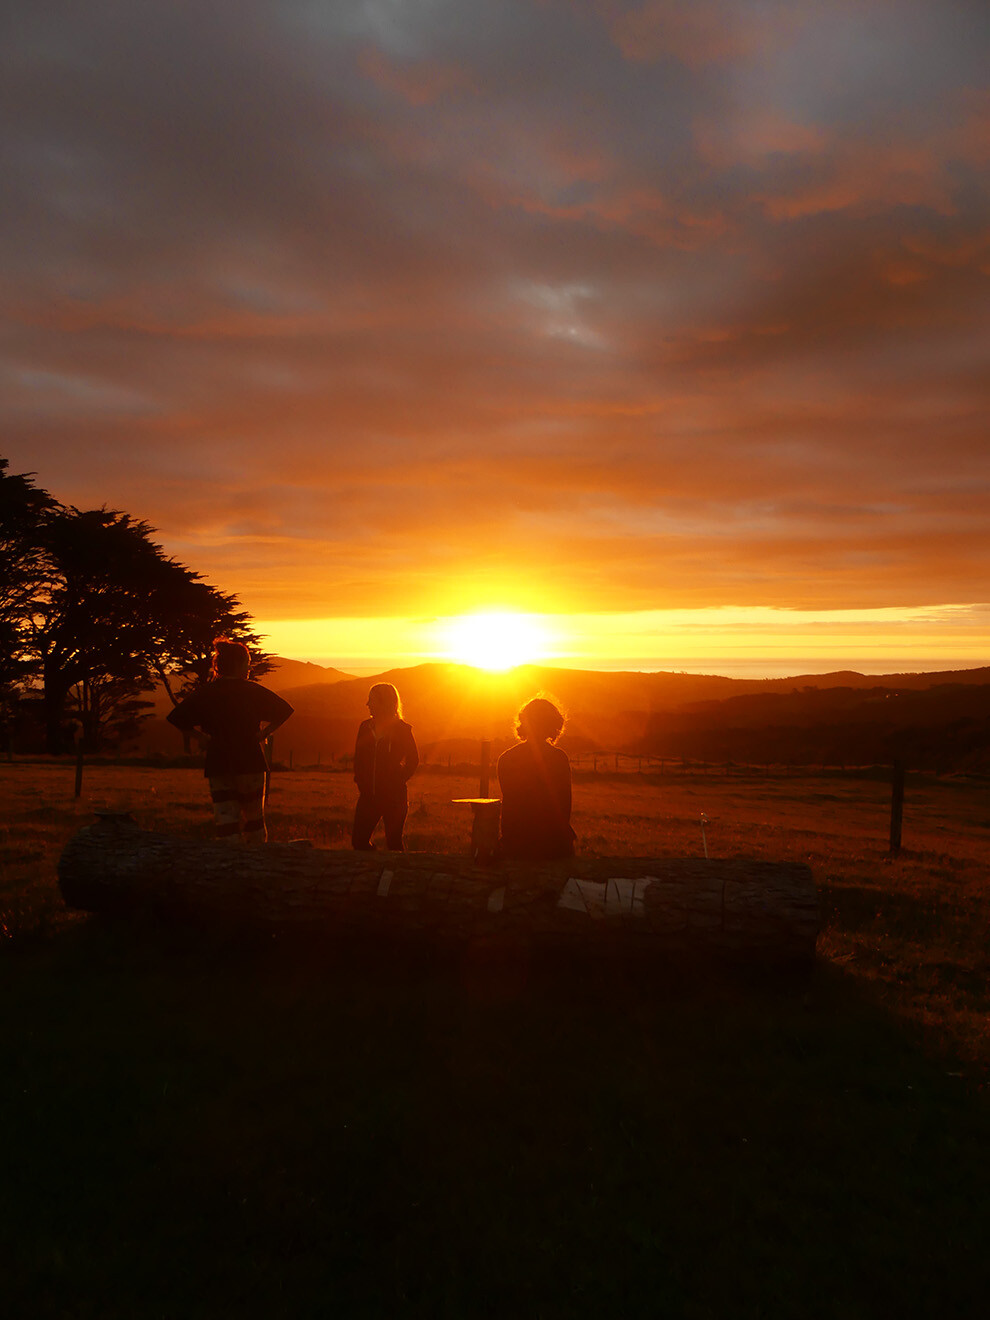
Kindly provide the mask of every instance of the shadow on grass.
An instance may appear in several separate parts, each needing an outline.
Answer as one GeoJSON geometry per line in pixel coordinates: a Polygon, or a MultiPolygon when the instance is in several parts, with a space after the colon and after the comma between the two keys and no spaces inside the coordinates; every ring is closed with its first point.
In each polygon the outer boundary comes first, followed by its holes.
{"type": "Polygon", "coordinates": [[[986,1106],[966,1080],[948,1075],[826,965],[801,981],[703,966],[623,967],[507,957],[487,946],[444,958],[404,949],[236,940],[91,922],[6,956],[3,972],[6,1011],[3,1128],[7,1141],[3,1237],[12,1247],[4,1288],[10,1315],[87,1317],[370,1316],[922,1316],[969,1313],[989,1282],[983,1240],[987,1163],[986,1106]]]}

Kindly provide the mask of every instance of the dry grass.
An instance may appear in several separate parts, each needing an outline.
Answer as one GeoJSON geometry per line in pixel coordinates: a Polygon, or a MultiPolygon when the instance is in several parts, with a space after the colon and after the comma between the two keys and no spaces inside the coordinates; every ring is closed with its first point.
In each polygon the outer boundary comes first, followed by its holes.
{"type": "MultiPolygon", "coordinates": [[[[889,1008],[923,1029],[932,1045],[984,1069],[990,1062],[988,971],[990,967],[990,803],[982,781],[909,777],[905,810],[904,847],[897,860],[887,857],[889,787],[881,778],[852,776],[793,778],[661,777],[623,774],[578,774],[574,787],[574,822],[583,854],[603,856],[702,855],[701,815],[707,816],[706,835],[711,856],[749,856],[808,862],[822,894],[824,923],[818,951],[889,1008]]],[[[42,935],[83,919],[62,907],[54,878],[57,857],[68,838],[100,809],[129,811],[143,827],[209,837],[211,828],[205,782],[198,769],[97,764],[87,768],[82,798],[74,799],[71,763],[0,764],[0,930],[7,940],[42,935]]],[[[355,789],[346,774],[310,770],[275,774],[269,801],[270,837],[277,842],[305,836],[321,847],[347,847],[355,789]]],[[[469,835],[468,811],[451,800],[477,792],[475,779],[432,770],[411,781],[406,843],[411,850],[462,851],[469,835]]]]}

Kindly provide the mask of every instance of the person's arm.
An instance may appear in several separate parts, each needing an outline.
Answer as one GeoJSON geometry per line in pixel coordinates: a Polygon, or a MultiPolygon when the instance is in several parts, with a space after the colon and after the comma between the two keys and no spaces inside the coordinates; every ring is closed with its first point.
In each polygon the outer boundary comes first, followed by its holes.
{"type": "Polygon", "coordinates": [[[189,733],[199,728],[202,715],[196,693],[177,704],[166,717],[166,721],[184,733],[189,733]]]}
{"type": "Polygon", "coordinates": [[[569,824],[572,806],[572,789],[570,763],[566,754],[561,751],[560,756],[558,780],[558,794],[562,813],[565,824],[569,824]]]}
{"type": "Polygon", "coordinates": [[[404,758],[404,777],[407,782],[417,768],[419,763],[418,749],[410,727],[407,737],[407,746],[404,758]]]}
{"type": "Polygon", "coordinates": [[[286,715],[281,718],[270,722],[261,729],[259,733],[259,742],[264,743],[288,720],[289,715],[286,715]]]}
{"type": "Polygon", "coordinates": [[[263,743],[275,733],[279,728],[283,726],[293,713],[293,707],[286,701],[276,694],[269,691],[263,718],[267,721],[262,728],[259,734],[259,741],[263,743]]]}

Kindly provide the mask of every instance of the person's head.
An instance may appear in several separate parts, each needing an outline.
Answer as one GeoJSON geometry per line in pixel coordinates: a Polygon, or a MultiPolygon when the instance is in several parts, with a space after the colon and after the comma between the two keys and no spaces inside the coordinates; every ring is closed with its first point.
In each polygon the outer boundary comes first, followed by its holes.
{"type": "Polygon", "coordinates": [[[386,683],[374,684],[369,693],[367,705],[372,718],[376,720],[383,720],[402,717],[402,710],[400,698],[396,688],[392,684],[386,683]]]}
{"type": "Polygon", "coordinates": [[[218,638],[214,643],[212,662],[213,678],[248,678],[251,661],[250,652],[245,644],[237,642],[232,642],[224,638],[218,638]]]}
{"type": "Polygon", "coordinates": [[[517,736],[524,740],[556,742],[564,727],[565,716],[554,702],[544,696],[537,696],[523,705],[517,713],[516,728],[517,736]]]}

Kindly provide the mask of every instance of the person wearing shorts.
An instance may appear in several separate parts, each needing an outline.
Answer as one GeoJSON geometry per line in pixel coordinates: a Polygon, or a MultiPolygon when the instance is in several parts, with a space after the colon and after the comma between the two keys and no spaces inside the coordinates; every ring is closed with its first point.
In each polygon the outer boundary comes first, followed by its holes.
{"type": "Polygon", "coordinates": [[[166,719],[181,731],[201,730],[209,738],[204,769],[213,803],[217,837],[254,845],[266,842],[265,795],[268,767],[263,744],[294,713],[291,705],[275,693],[248,678],[251,658],[247,646],[220,638],[214,643],[213,678],[176,706],[166,719]]]}

